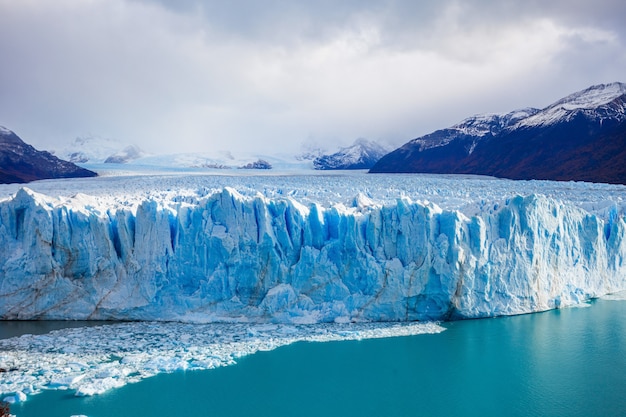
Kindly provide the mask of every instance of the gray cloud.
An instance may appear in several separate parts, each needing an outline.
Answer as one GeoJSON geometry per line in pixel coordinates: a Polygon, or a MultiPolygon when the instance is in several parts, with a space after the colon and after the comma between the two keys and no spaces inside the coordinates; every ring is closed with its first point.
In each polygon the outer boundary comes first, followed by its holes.
{"type": "Polygon", "coordinates": [[[385,46],[422,46],[428,41],[436,44],[438,39],[445,38],[447,34],[472,32],[478,28],[495,30],[529,20],[545,18],[570,26],[590,26],[618,32],[622,38],[626,32],[622,17],[626,15],[626,3],[616,0],[602,0],[594,2],[583,0],[566,0],[550,1],[532,0],[521,2],[517,0],[434,0],[419,1],[395,0],[380,1],[356,0],[340,2],[325,0],[315,2],[270,0],[262,2],[250,0],[236,0],[231,2],[192,0],[172,2],[165,0],[132,0],[148,4],[153,4],[173,12],[201,17],[209,27],[227,34],[256,40],[288,44],[294,40],[303,39],[324,40],[338,31],[368,23],[380,27],[389,43],[385,46]]]}
{"type": "Polygon", "coordinates": [[[223,149],[297,149],[302,141],[312,140],[322,143],[347,143],[358,137],[400,142],[456,122],[474,113],[510,110],[521,106],[544,106],[564,95],[598,82],[622,81],[626,66],[625,29],[620,17],[626,15],[626,5],[616,1],[478,1],[289,1],[217,1],[113,0],[40,2],[0,0],[0,122],[35,144],[51,149],[87,133],[114,137],[159,152],[223,149]]]}

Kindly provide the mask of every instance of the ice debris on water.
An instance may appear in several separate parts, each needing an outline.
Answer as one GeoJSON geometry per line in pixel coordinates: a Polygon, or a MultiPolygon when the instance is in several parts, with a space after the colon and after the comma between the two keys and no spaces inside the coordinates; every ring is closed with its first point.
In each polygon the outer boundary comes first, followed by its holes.
{"type": "Polygon", "coordinates": [[[56,330],[44,335],[24,335],[0,341],[0,366],[11,371],[0,373],[0,397],[9,402],[25,401],[27,395],[34,394],[46,389],[71,390],[78,396],[88,396],[98,394],[162,373],[192,370],[204,370],[234,364],[238,358],[260,351],[267,351],[299,341],[317,342],[379,338],[438,333],[445,329],[436,323],[365,323],[298,325],[272,324],[194,324],[151,322],[135,322],[56,330]]]}

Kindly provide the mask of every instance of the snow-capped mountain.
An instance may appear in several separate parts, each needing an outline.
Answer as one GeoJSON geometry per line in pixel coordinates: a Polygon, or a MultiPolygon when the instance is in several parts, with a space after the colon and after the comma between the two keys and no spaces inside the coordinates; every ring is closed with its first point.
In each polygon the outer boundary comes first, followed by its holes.
{"type": "Polygon", "coordinates": [[[95,173],[77,166],[70,162],[64,161],[45,151],[39,151],[22,141],[15,133],[8,129],[0,126],[0,183],[24,183],[40,179],[86,177],[95,176],[95,173]]]}
{"type": "Polygon", "coordinates": [[[570,95],[562,99],[542,110],[526,118],[519,121],[515,128],[530,127],[546,127],[552,125],[569,122],[581,115],[589,120],[601,123],[605,120],[609,121],[616,120],[626,120],[626,84],[616,82],[616,83],[597,85],[570,95]]]}
{"type": "Polygon", "coordinates": [[[135,145],[129,145],[117,140],[98,136],[82,136],[75,139],[67,146],[59,150],[52,152],[59,157],[75,163],[85,164],[112,163],[127,163],[146,155],[147,154],[135,145]]]}
{"type": "Polygon", "coordinates": [[[469,118],[456,125],[410,141],[384,157],[372,168],[371,172],[407,172],[479,174],[518,179],[579,180],[597,182],[626,183],[626,119],[626,84],[614,83],[594,86],[566,97],[543,109],[528,108],[504,114],[479,115],[469,118]]]}
{"type": "Polygon", "coordinates": [[[341,148],[338,152],[331,154],[317,156],[313,161],[314,168],[320,170],[334,170],[357,169],[369,169],[383,156],[388,153],[389,150],[375,142],[364,139],[357,139],[352,146],[341,148]]]}
{"type": "Polygon", "coordinates": [[[140,158],[146,154],[138,147],[134,145],[130,145],[119,151],[111,155],[104,160],[104,163],[108,163],[125,164],[140,158]]]}

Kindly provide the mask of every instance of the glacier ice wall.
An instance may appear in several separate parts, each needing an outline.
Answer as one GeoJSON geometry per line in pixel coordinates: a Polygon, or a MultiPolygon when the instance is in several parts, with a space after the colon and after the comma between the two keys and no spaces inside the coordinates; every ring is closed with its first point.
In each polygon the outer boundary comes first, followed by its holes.
{"type": "Polygon", "coordinates": [[[142,320],[298,322],[435,320],[517,314],[561,307],[626,288],[626,221],[614,211],[607,217],[590,213],[581,208],[539,194],[510,198],[495,210],[468,217],[463,213],[401,198],[395,204],[379,206],[357,197],[354,207],[325,207],[311,202],[307,207],[290,198],[245,197],[227,187],[197,202],[143,201],[136,209],[113,207],[106,210],[90,205],[87,198],[82,204],[65,204],[24,188],[0,204],[0,319],[119,319],[142,320]]]}

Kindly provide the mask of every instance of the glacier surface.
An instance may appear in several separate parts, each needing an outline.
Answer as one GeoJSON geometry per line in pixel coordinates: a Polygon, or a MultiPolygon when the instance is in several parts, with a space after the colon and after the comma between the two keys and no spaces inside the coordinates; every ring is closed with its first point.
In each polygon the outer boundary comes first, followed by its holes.
{"type": "Polygon", "coordinates": [[[497,180],[490,178],[452,176],[343,174],[295,176],[271,174],[265,176],[188,174],[104,177],[86,180],[46,181],[29,184],[30,188],[0,187],[0,319],[97,319],[199,322],[257,322],[296,323],[436,320],[518,314],[557,308],[626,289],[626,222],[624,214],[626,187],[616,185],[497,180]]]}

